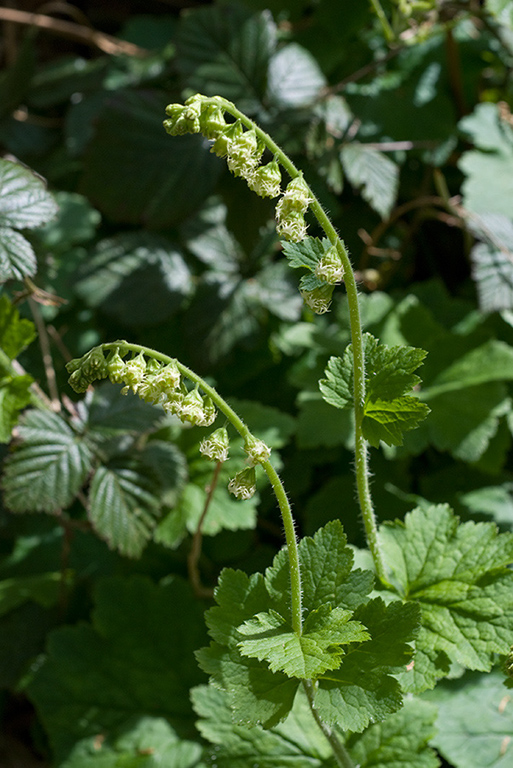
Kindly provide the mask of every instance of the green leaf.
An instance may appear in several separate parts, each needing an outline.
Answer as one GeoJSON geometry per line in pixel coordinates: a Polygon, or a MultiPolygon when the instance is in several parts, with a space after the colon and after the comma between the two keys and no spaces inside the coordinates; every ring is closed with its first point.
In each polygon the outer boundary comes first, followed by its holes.
{"type": "Polygon", "coordinates": [[[37,267],[36,257],[32,246],[24,236],[8,227],[0,227],[0,282],[5,282],[11,279],[21,280],[26,276],[32,276],[35,274],[37,267]]]}
{"type": "Polygon", "coordinates": [[[320,676],[315,694],[315,706],[326,724],[337,724],[345,730],[360,732],[372,722],[382,720],[402,707],[401,687],[392,674],[404,669],[414,654],[410,644],[416,637],[419,626],[419,613],[418,606],[397,601],[386,605],[379,597],[354,611],[353,618],[365,626],[370,635],[370,640],[351,647],[343,658],[338,669],[320,676]]]}
{"type": "Polygon", "coordinates": [[[485,675],[468,674],[462,679],[444,682],[428,697],[438,704],[439,712],[437,723],[437,732],[433,739],[433,744],[448,761],[457,768],[508,768],[511,764],[513,749],[511,738],[513,726],[513,709],[510,696],[504,687],[502,675],[497,670],[485,675]]]}
{"type": "Polygon", "coordinates": [[[11,360],[17,357],[21,351],[27,347],[36,337],[35,326],[30,320],[24,318],[20,318],[19,311],[14,307],[6,296],[2,295],[0,298],[0,348],[11,360]]]}
{"type": "Polygon", "coordinates": [[[362,196],[384,220],[388,217],[396,200],[399,181],[399,167],[384,154],[376,149],[357,142],[353,142],[342,147],[341,154],[341,159],[345,173],[353,186],[357,188],[361,188],[362,196]]]}
{"type": "Polygon", "coordinates": [[[130,392],[123,396],[120,395],[120,386],[104,382],[94,388],[93,396],[87,412],[87,425],[95,434],[108,435],[115,434],[119,432],[146,432],[155,428],[158,422],[162,420],[162,408],[144,402],[134,394],[130,392]]]}
{"type": "Polygon", "coordinates": [[[204,764],[199,762],[203,751],[199,743],[181,738],[165,718],[144,716],[130,718],[118,728],[113,728],[109,734],[109,738],[100,740],[97,735],[82,739],[76,744],[65,761],[58,768],[133,768],[155,768],[158,764],[171,768],[204,768],[204,764]]]}
{"type": "Polygon", "coordinates": [[[501,214],[490,213],[468,217],[468,228],[480,241],[471,249],[472,276],[477,286],[480,309],[486,313],[513,308],[513,220],[501,214]]]}
{"type": "Polygon", "coordinates": [[[198,727],[203,737],[215,745],[211,750],[212,756],[219,768],[247,768],[256,764],[261,768],[272,768],[276,766],[288,766],[295,768],[327,768],[332,758],[330,746],[313,719],[305,696],[298,693],[290,714],[284,722],[268,730],[255,726],[251,728],[233,721],[232,714],[226,693],[210,685],[194,688],[191,694],[194,708],[201,718],[198,723],[198,727]]]}
{"type": "Polygon", "coordinates": [[[302,393],[299,400],[299,413],[297,431],[297,439],[298,445],[301,449],[316,448],[320,446],[325,446],[329,447],[342,445],[351,450],[354,446],[354,420],[352,412],[348,409],[334,411],[320,394],[312,393],[302,393]]]}
{"type": "Polygon", "coordinates": [[[5,473],[3,481],[6,503],[15,512],[56,512],[69,506],[85,482],[92,466],[92,453],[84,438],[75,432],[58,414],[39,410],[30,410],[22,417],[19,432],[21,441],[9,456],[5,463],[5,473]]]}
{"type": "Polygon", "coordinates": [[[0,186],[2,190],[2,195],[0,199],[0,227],[19,229],[31,229],[47,222],[57,213],[57,206],[52,196],[47,190],[43,179],[38,175],[26,167],[8,160],[0,159],[0,186]]]}
{"type": "MultiPolygon", "coordinates": [[[[389,445],[402,445],[404,432],[414,428],[429,414],[429,408],[415,397],[404,395],[418,385],[420,378],[413,373],[422,363],[427,353],[421,349],[405,346],[390,347],[378,344],[377,340],[369,334],[364,334],[366,394],[362,427],[365,438],[376,448],[382,440],[389,445]]],[[[331,357],[325,372],[326,378],[319,381],[319,387],[326,402],[340,409],[350,408],[353,401],[353,362],[352,345],[348,345],[342,358],[331,357]]]]}
{"type": "Polygon", "coordinates": [[[382,525],[381,537],[391,579],[399,595],[418,604],[421,610],[422,624],[417,643],[414,670],[404,675],[404,685],[419,690],[432,687],[437,679],[448,672],[447,659],[475,670],[490,670],[495,654],[508,652],[513,628],[513,572],[507,566],[513,562],[513,534],[498,534],[494,524],[469,522],[461,524],[448,506],[441,505],[423,509],[419,508],[408,514],[403,522],[382,525]]]}
{"type": "Polygon", "coordinates": [[[471,139],[478,148],[464,153],[458,163],[466,178],[462,186],[464,207],[478,214],[488,213],[501,214],[510,218],[513,205],[513,130],[506,120],[502,119],[497,105],[490,103],[482,103],[477,105],[473,113],[460,121],[459,126],[471,139]]]}
{"type": "Polygon", "coordinates": [[[31,576],[19,576],[0,580],[0,617],[27,601],[33,601],[44,607],[49,607],[57,603],[63,586],[63,575],[59,572],[50,572],[31,576]]]}
{"type": "Polygon", "coordinates": [[[79,191],[91,200],[92,204],[116,222],[145,226],[151,229],[165,229],[181,221],[200,206],[212,189],[222,166],[218,159],[211,155],[201,136],[193,135],[170,138],[162,128],[164,110],[169,98],[163,91],[117,91],[103,106],[97,119],[95,134],[87,149],[79,191]]]}
{"type": "Polygon", "coordinates": [[[151,480],[147,468],[142,466],[131,457],[127,457],[125,462],[118,460],[109,466],[99,466],[92,480],[89,495],[90,510],[89,517],[96,532],[113,548],[118,549],[121,554],[135,558],[140,556],[146,544],[151,537],[160,513],[160,499],[158,495],[158,487],[151,480]]]}
{"type": "Polygon", "coordinates": [[[308,236],[298,243],[287,241],[282,242],[283,251],[291,268],[306,268],[313,272],[316,266],[330,245],[329,241],[325,237],[322,241],[318,238],[308,236]]]}
{"type": "Polygon", "coordinates": [[[8,443],[12,437],[12,430],[18,421],[19,413],[29,404],[31,397],[30,388],[34,381],[31,376],[27,375],[13,376],[7,374],[0,379],[0,443],[8,443]]]}
{"type": "Polygon", "coordinates": [[[41,242],[43,247],[55,253],[65,254],[74,245],[87,242],[95,236],[96,230],[101,220],[101,215],[95,210],[84,196],[74,193],[60,191],[55,194],[55,199],[59,207],[59,210],[56,217],[37,232],[38,238],[41,242]]]}
{"type": "Polygon", "coordinates": [[[276,611],[271,611],[258,614],[241,625],[237,630],[246,638],[238,646],[242,655],[268,661],[271,671],[283,671],[289,677],[297,677],[301,679],[315,679],[325,671],[338,668],[344,649],[339,646],[370,639],[362,624],[350,620],[351,612],[338,608],[333,609],[325,604],[310,612],[305,620],[301,637],[298,637],[292,629],[276,611]]]}
{"type": "Polygon", "coordinates": [[[290,43],[277,51],[270,60],[268,73],[267,96],[270,101],[279,108],[304,108],[310,105],[319,98],[320,92],[326,85],[326,79],[318,63],[311,53],[301,46],[295,43],[290,43]]]}
{"type": "Polygon", "coordinates": [[[231,5],[229,14],[221,7],[209,6],[192,10],[183,15],[177,37],[177,51],[176,64],[188,88],[209,96],[220,95],[236,103],[242,111],[253,113],[258,109],[265,94],[269,61],[276,44],[276,27],[268,12],[251,14],[241,6],[231,5]]]}
{"type": "Polygon", "coordinates": [[[50,634],[47,657],[35,674],[29,687],[29,695],[36,705],[55,752],[55,763],[59,764],[79,741],[103,734],[107,746],[119,739],[123,730],[132,731],[136,719],[150,716],[163,717],[180,732],[192,728],[192,713],[189,701],[189,688],[203,681],[194,660],[193,650],[205,641],[201,606],[194,598],[187,584],[176,578],[163,585],[156,585],[141,576],[101,579],[95,587],[93,622],[59,628],[50,634]]]}
{"type": "Polygon", "coordinates": [[[392,715],[383,722],[371,725],[361,734],[350,735],[345,745],[354,764],[364,768],[396,768],[400,766],[420,768],[438,768],[440,763],[436,754],[428,745],[436,732],[435,723],[437,712],[436,708],[426,702],[419,700],[407,700],[400,711],[392,715]]]}

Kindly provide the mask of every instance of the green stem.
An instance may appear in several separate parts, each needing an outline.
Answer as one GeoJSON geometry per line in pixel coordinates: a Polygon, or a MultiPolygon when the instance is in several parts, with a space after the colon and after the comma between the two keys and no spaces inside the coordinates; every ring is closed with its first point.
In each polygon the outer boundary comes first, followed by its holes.
{"type": "Polygon", "coordinates": [[[390,43],[395,41],[395,35],[391,26],[388,20],[379,0],[371,0],[371,4],[380,22],[386,39],[390,43]]]}
{"type": "MultiPolygon", "coordinates": [[[[291,507],[282,483],[275,469],[269,461],[264,461],[262,466],[268,477],[276,496],[282,517],[289,560],[291,584],[291,600],[292,626],[298,637],[302,632],[302,605],[300,571],[298,547],[291,507]]],[[[104,350],[118,349],[121,355],[131,351],[137,354],[141,352],[165,364],[175,363],[183,375],[196,384],[209,396],[217,407],[226,417],[244,439],[252,437],[252,433],[236,413],[212,386],[207,384],[200,376],[177,360],[145,346],[122,341],[117,341],[101,345],[104,350]]]]}
{"type": "Polygon", "coordinates": [[[311,680],[303,680],[303,685],[313,716],[321,730],[330,744],[332,748],[335,759],[340,768],[355,768],[354,764],[343,743],[338,738],[332,729],[324,723],[315,707],[314,700],[314,694],[313,685],[311,680]]]}
{"type": "MultiPolygon", "coordinates": [[[[365,401],[365,356],[357,287],[352,265],[347,251],[335,228],[310,187],[308,187],[312,200],[310,208],[332,245],[335,245],[344,266],[344,280],[346,288],[354,363],[354,404],[355,426],[355,459],[357,492],[368,543],[378,577],[383,584],[388,583],[384,559],[380,548],[377,525],[370,490],[367,443],[363,435],[362,427],[365,401]]],[[[303,175],[268,134],[236,108],[232,103],[219,96],[206,100],[216,104],[238,119],[248,128],[253,130],[292,178],[303,175]]]]}

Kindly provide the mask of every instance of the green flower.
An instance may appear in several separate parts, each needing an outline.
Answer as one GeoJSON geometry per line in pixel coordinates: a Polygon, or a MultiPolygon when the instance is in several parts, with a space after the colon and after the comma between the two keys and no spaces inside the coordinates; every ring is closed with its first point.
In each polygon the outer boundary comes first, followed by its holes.
{"type": "Polygon", "coordinates": [[[333,292],[333,285],[326,284],[311,291],[301,291],[302,297],[307,306],[317,314],[323,314],[329,311],[329,309],[333,292]]]}
{"type": "Polygon", "coordinates": [[[226,428],[222,427],[213,432],[209,437],[202,440],[199,449],[201,454],[207,458],[220,462],[226,461],[228,457],[229,445],[229,440],[226,428]]]}
{"type": "Polygon", "coordinates": [[[280,194],[281,174],[278,162],[274,160],[272,162],[258,168],[248,179],[248,184],[249,188],[260,196],[272,198],[276,197],[280,194]]]}
{"type": "Polygon", "coordinates": [[[254,467],[248,467],[237,473],[233,479],[229,481],[228,488],[229,492],[233,494],[237,499],[244,500],[250,499],[256,491],[256,473],[254,467]]]}
{"type": "Polygon", "coordinates": [[[337,250],[336,246],[331,246],[324,254],[318,263],[315,269],[315,276],[324,280],[331,285],[334,285],[338,283],[343,279],[344,273],[344,267],[337,250]]]}
{"type": "Polygon", "coordinates": [[[255,466],[257,464],[265,462],[270,458],[271,450],[265,443],[265,442],[250,435],[245,441],[244,450],[247,454],[249,458],[251,466],[255,466]]]}

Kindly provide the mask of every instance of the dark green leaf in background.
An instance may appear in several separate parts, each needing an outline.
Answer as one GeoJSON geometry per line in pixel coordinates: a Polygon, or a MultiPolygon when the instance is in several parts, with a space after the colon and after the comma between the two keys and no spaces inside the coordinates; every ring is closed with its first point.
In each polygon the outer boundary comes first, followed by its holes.
{"type": "Polygon", "coordinates": [[[391,211],[396,199],[399,181],[399,167],[383,153],[372,147],[367,147],[363,144],[354,142],[344,146],[341,151],[341,159],[344,171],[352,185],[357,189],[361,188],[361,195],[382,218],[386,219],[391,211]]]}

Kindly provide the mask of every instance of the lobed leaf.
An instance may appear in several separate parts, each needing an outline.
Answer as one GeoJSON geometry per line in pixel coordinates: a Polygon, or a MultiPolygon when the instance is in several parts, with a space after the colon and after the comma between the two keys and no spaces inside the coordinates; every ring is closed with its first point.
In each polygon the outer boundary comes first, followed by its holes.
{"type": "Polygon", "coordinates": [[[47,190],[43,179],[25,166],[5,159],[0,159],[0,185],[2,192],[0,199],[0,228],[19,229],[32,229],[50,220],[57,212],[57,206],[52,196],[47,190]]]}
{"type": "Polygon", "coordinates": [[[388,218],[396,199],[399,182],[399,167],[383,153],[372,147],[356,142],[352,142],[343,146],[341,153],[341,159],[344,171],[352,185],[361,189],[362,196],[383,219],[388,218]]]}
{"type": "Polygon", "coordinates": [[[397,591],[405,600],[417,602],[421,609],[422,623],[416,646],[417,650],[413,672],[404,678],[404,684],[413,689],[433,687],[437,678],[446,675],[449,669],[448,660],[476,670],[490,670],[496,653],[506,653],[510,647],[513,628],[513,571],[508,567],[513,561],[513,534],[498,534],[494,524],[469,522],[461,524],[447,504],[414,510],[403,521],[381,526],[381,536],[391,578],[397,591]]]}

